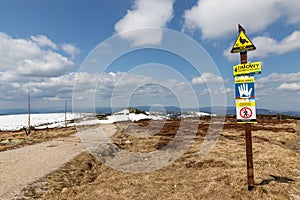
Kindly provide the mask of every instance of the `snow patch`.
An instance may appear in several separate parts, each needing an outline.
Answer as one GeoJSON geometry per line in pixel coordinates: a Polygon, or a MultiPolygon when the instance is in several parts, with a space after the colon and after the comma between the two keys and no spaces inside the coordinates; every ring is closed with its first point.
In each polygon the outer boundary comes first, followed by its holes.
{"type": "MultiPolygon", "coordinates": [[[[67,126],[78,126],[100,124],[109,124],[117,122],[126,121],[130,121],[134,122],[142,120],[162,120],[170,118],[170,116],[163,113],[148,112],[140,113],[133,113],[128,109],[124,109],[124,110],[114,113],[101,120],[97,119],[96,114],[94,113],[67,113],[67,126]]],[[[36,129],[56,128],[65,126],[65,113],[44,113],[42,114],[31,114],[31,125],[36,129]]],[[[28,127],[28,114],[17,114],[15,115],[4,115],[0,116],[0,131],[17,131],[28,127]]],[[[179,114],[178,117],[184,118],[188,118],[206,116],[214,116],[216,115],[202,112],[192,111],[185,114],[179,114]]]]}
{"type": "MultiPolygon", "coordinates": [[[[30,117],[30,125],[37,129],[52,128],[59,127],[63,127],[65,124],[65,114],[63,113],[44,113],[42,114],[31,114],[30,117]]],[[[27,127],[28,125],[28,114],[16,114],[14,115],[4,115],[0,116],[0,130],[3,131],[17,131],[27,127]]],[[[66,117],[67,121],[73,120],[75,119],[82,118],[88,114],[72,113],[67,113],[66,117]]]]}

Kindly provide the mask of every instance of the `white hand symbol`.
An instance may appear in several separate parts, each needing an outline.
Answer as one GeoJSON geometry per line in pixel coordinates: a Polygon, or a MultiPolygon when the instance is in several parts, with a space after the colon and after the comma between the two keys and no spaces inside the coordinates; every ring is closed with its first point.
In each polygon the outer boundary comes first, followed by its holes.
{"type": "Polygon", "coordinates": [[[250,98],[252,90],[252,88],[250,88],[249,92],[248,89],[248,84],[244,84],[244,83],[238,87],[239,92],[240,94],[240,98],[250,98]]]}

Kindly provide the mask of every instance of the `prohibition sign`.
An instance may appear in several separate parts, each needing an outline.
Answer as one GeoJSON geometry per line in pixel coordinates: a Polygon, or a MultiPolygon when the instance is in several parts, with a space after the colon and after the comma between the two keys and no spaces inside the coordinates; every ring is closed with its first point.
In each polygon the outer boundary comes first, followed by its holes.
{"type": "Polygon", "coordinates": [[[240,111],[240,115],[242,118],[247,119],[251,118],[252,114],[252,110],[248,107],[243,107],[240,111]]]}

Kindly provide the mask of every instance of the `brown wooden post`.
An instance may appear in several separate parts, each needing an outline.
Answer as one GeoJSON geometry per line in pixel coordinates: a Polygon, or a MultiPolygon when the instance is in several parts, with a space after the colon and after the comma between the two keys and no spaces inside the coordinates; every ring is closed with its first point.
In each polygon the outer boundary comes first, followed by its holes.
{"type": "Polygon", "coordinates": [[[250,123],[246,123],[245,126],[245,133],[246,147],[247,165],[247,169],[248,185],[248,189],[250,192],[253,188],[254,190],[254,172],[253,159],[252,142],[251,124],[250,123]]]}
{"type": "Polygon", "coordinates": [[[67,100],[65,100],[65,129],[67,126],[67,100]]]}
{"type": "Polygon", "coordinates": [[[30,92],[28,92],[28,127],[26,133],[28,136],[31,132],[30,117],[30,92]]]}
{"type": "MultiPolygon", "coordinates": [[[[246,123],[245,126],[245,135],[246,149],[247,167],[248,188],[249,192],[250,191],[254,189],[254,174],[253,159],[252,140],[251,125],[250,123],[246,123]]],[[[241,64],[246,64],[247,62],[247,51],[243,51],[245,52],[240,52],[240,58],[241,64]]],[[[238,31],[240,32],[243,31],[245,34],[245,30],[239,23],[238,27],[238,31]]]]}

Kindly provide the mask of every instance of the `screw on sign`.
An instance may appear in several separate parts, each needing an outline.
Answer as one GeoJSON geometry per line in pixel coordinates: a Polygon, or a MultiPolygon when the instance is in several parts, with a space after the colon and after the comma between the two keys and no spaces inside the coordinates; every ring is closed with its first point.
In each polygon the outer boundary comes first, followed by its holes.
{"type": "Polygon", "coordinates": [[[247,119],[251,118],[252,114],[252,110],[248,107],[243,107],[240,111],[240,115],[242,118],[247,119]]]}

